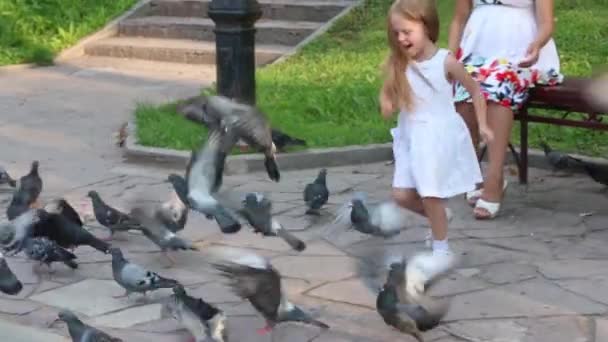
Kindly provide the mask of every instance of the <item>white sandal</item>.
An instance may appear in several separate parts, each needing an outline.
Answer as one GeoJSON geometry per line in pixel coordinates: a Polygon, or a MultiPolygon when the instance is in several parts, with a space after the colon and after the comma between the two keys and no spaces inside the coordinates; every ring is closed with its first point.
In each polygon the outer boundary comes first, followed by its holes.
{"type": "MultiPolygon", "coordinates": [[[[465,198],[467,202],[471,207],[475,207],[476,203],[481,197],[483,193],[483,188],[482,188],[470,191],[465,194],[465,198]]],[[[508,185],[508,181],[506,180],[507,179],[503,180],[503,195],[508,185]]]]}
{"type": "Polygon", "coordinates": [[[490,219],[494,219],[497,215],[499,211],[501,206],[501,202],[491,202],[487,201],[482,198],[479,198],[476,203],[475,208],[476,209],[483,209],[489,213],[489,216],[481,216],[476,213],[474,214],[475,218],[479,220],[490,219]]]}

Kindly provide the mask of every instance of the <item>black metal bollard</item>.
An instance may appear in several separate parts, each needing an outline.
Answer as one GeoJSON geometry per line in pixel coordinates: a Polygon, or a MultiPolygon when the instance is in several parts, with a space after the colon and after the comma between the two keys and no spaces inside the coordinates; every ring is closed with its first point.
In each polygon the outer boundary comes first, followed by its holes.
{"type": "Polygon", "coordinates": [[[256,101],[255,64],[255,23],[262,15],[261,7],[256,0],[212,0],[209,6],[208,15],[215,23],[216,47],[217,89],[219,94],[254,106],[256,101]]]}

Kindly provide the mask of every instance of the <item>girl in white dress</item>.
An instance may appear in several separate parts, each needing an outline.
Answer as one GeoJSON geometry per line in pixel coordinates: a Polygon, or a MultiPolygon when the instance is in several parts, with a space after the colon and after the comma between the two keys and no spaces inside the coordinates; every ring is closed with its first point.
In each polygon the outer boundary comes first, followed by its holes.
{"type": "MultiPolygon", "coordinates": [[[[555,44],[551,37],[554,25],[553,10],[554,0],[456,0],[455,12],[450,28],[449,47],[471,75],[479,84],[483,94],[487,101],[488,115],[488,124],[496,135],[494,141],[488,145],[489,160],[483,189],[468,192],[466,197],[470,205],[475,206],[474,214],[477,219],[486,219],[495,217],[500,208],[500,202],[507,184],[503,179],[503,166],[514,117],[513,112],[519,109],[528,97],[529,89],[537,84],[552,85],[562,82],[563,77],[560,73],[559,60],[555,44]]],[[[466,121],[476,148],[479,140],[476,125],[475,114],[471,105],[472,99],[465,86],[456,82],[455,95],[456,108],[466,121]]]]}
{"type": "Polygon", "coordinates": [[[465,123],[455,109],[452,97],[452,81],[459,81],[473,96],[473,101],[479,124],[479,130],[484,140],[492,140],[493,134],[486,124],[486,111],[485,102],[478,85],[451,53],[436,46],[439,29],[438,15],[434,0],[396,0],[390,9],[388,19],[388,39],[391,52],[385,66],[386,78],[379,97],[383,117],[389,119],[395,111],[400,110],[397,127],[391,130],[395,163],[393,186],[393,197],[398,204],[427,217],[431,226],[433,255],[452,257],[447,242],[447,218],[444,199],[473,190],[476,183],[481,181],[481,173],[471,139],[465,123]]]}

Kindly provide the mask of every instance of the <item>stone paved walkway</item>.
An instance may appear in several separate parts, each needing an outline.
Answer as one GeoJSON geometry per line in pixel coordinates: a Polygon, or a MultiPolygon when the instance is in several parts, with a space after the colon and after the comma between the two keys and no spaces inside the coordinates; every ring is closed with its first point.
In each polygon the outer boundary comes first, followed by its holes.
{"type": "MultiPolygon", "coordinates": [[[[463,256],[461,268],[434,288],[432,294],[452,297],[452,307],[442,326],[424,335],[428,341],[553,342],[577,342],[608,341],[608,198],[598,186],[584,176],[556,177],[546,171],[532,169],[529,188],[520,187],[512,176],[503,213],[496,221],[480,222],[471,219],[471,211],[462,198],[453,198],[449,204],[456,214],[449,231],[452,248],[463,256]]],[[[64,67],[0,72],[0,163],[16,176],[25,173],[32,159],[39,158],[44,182],[43,200],[62,195],[79,204],[88,190],[95,189],[110,202],[120,207],[141,190],[154,195],[166,200],[170,186],[162,181],[171,170],[123,164],[119,150],[112,145],[112,133],[126,118],[135,101],[149,99],[160,101],[194,94],[201,82],[183,77],[126,76],[98,70],[81,70],[64,67]]],[[[181,235],[195,241],[203,250],[227,245],[250,249],[268,257],[285,278],[285,289],[294,302],[314,312],[333,328],[320,335],[317,329],[287,324],[275,333],[275,341],[358,341],[414,341],[387,328],[373,309],[375,300],[356,271],[374,247],[400,251],[408,255],[422,249],[427,224],[418,218],[412,227],[391,241],[373,239],[354,232],[335,232],[328,228],[332,213],[347,200],[353,190],[368,191],[373,199],[382,200],[388,197],[392,166],[376,164],[329,169],[328,182],[332,194],[326,213],[315,222],[303,216],[301,191],[318,170],[284,172],[280,184],[270,182],[264,174],[225,177],[225,187],[270,192],[276,213],[285,224],[309,244],[303,253],[292,252],[280,239],[258,237],[246,231],[230,236],[221,235],[214,223],[194,214],[181,235]]],[[[63,341],[67,333],[64,324],[46,328],[63,306],[77,311],[85,321],[128,341],[186,341],[187,335],[172,320],[160,320],[159,301],[170,293],[165,289],[149,295],[149,300],[110,298],[123,292],[112,280],[110,258],[86,247],[76,249],[81,267],[74,272],[58,264],[51,279],[45,271],[33,272],[32,264],[20,256],[9,259],[9,264],[26,286],[17,297],[0,295],[0,341],[63,341]]],[[[116,242],[129,259],[183,282],[190,292],[222,307],[230,317],[231,341],[271,341],[254,333],[264,323],[249,304],[238,299],[219,283],[219,277],[200,266],[205,253],[185,252],[175,254],[177,266],[167,270],[157,248],[139,234],[128,234],[116,242]]],[[[11,194],[0,192],[1,208],[5,208],[11,194]]],[[[104,237],[107,231],[95,228],[94,233],[104,237]]]]}

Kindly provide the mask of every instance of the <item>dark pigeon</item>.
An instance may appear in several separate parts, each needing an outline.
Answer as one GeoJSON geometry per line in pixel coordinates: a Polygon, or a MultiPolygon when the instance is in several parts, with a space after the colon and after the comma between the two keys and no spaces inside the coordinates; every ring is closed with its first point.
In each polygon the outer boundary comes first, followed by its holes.
{"type": "Polygon", "coordinates": [[[327,169],[323,168],[319,172],[318,176],[316,178],[313,182],[306,185],[304,191],[304,200],[308,208],[305,214],[314,215],[319,215],[319,211],[323,205],[325,205],[328,201],[330,193],[327,187],[326,182],[327,169]]]}

